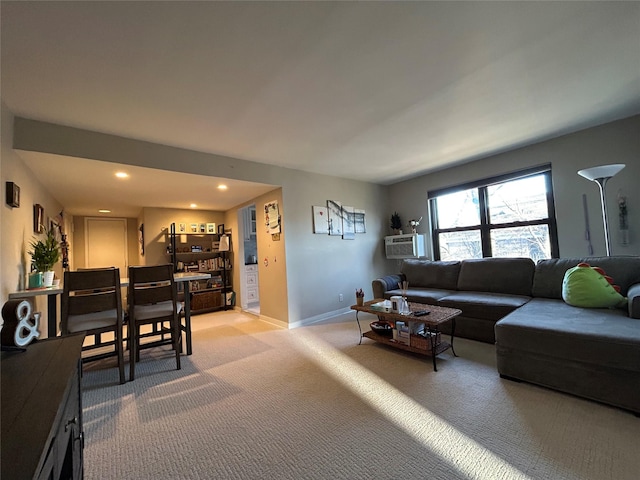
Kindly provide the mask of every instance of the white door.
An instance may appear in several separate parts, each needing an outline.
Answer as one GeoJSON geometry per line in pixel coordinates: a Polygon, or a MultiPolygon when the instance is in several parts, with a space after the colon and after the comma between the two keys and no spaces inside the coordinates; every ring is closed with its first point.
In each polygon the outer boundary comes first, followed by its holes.
{"type": "Polygon", "coordinates": [[[94,218],[86,217],[85,222],[85,264],[87,268],[116,267],[120,269],[120,277],[127,277],[128,258],[127,251],[127,232],[126,219],[112,218],[94,218]]]}

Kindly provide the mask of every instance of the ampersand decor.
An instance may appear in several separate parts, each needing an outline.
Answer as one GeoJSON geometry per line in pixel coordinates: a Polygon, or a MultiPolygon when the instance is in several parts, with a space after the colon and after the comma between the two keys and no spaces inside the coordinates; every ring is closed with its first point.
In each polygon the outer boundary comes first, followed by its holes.
{"type": "Polygon", "coordinates": [[[2,315],[4,322],[0,337],[2,345],[23,347],[27,345],[35,339],[39,338],[40,334],[38,330],[40,316],[39,312],[34,313],[32,318],[32,308],[30,303],[26,300],[8,300],[2,308],[2,315]]]}

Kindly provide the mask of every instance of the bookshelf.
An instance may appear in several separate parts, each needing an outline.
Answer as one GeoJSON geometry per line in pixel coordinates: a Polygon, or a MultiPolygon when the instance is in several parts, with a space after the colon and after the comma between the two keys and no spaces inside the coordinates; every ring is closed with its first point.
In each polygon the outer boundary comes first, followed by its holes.
{"type": "MultiPolygon", "coordinates": [[[[218,249],[221,235],[212,233],[176,233],[175,223],[172,223],[167,230],[166,254],[169,256],[174,267],[174,272],[204,272],[212,274],[210,279],[190,282],[190,292],[191,310],[193,314],[208,312],[228,308],[230,302],[226,302],[226,293],[233,291],[232,281],[231,246],[229,251],[222,252],[218,249]]],[[[230,229],[224,232],[230,237],[230,229]]],[[[178,292],[183,298],[185,292],[178,292]]]]}

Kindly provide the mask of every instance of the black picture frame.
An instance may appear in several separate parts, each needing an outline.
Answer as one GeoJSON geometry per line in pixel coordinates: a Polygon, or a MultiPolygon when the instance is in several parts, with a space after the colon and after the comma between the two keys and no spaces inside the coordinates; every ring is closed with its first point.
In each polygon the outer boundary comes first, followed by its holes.
{"type": "Polygon", "coordinates": [[[218,224],[217,229],[217,234],[220,235],[224,235],[225,231],[224,224],[218,224]]]}
{"type": "Polygon", "coordinates": [[[144,256],[145,251],[144,244],[144,224],[141,224],[139,228],[139,238],[140,256],[144,256]]]}
{"type": "Polygon", "coordinates": [[[13,182],[6,181],[6,204],[12,207],[19,208],[20,204],[20,187],[13,182]]]}
{"type": "Polygon", "coordinates": [[[34,220],[33,227],[34,233],[40,234],[44,232],[45,225],[44,214],[44,208],[39,204],[34,204],[33,208],[34,220]]]}

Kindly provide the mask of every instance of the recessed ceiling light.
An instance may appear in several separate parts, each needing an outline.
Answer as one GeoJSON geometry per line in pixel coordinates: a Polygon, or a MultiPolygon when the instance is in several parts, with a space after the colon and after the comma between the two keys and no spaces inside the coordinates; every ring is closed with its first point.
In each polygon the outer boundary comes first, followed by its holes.
{"type": "Polygon", "coordinates": [[[115,176],[119,178],[127,178],[130,176],[125,172],[116,172],[115,176]]]}
{"type": "Polygon", "coordinates": [[[196,208],[197,206],[197,204],[193,203],[191,205],[190,203],[190,208],[196,208]]]}
{"type": "Polygon", "coordinates": [[[111,213],[111,210],[105,209],[99,209],[98,212],[101,213],[111,213]]]}
{"type": "Polygon", "coordinates": [[[220,190],[226,190],[228,189],[227,185],[223,184],[219,184],[217,188],[220,190]]]}

